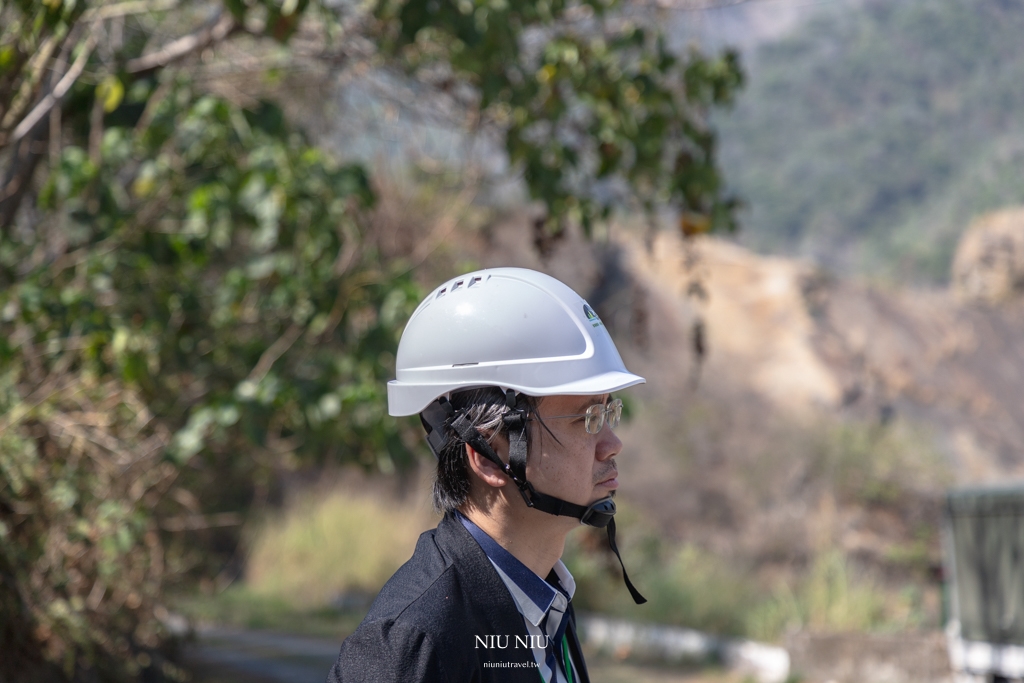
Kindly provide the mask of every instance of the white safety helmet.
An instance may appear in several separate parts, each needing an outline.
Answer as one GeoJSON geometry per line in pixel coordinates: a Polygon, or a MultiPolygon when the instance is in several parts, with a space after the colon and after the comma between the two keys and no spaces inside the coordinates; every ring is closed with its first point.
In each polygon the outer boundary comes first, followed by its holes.
{"type": "Polygon", "coordinates": [[[449,280],[429,294],[412,315],[402,335],[396,358],[396,379],[388,383],[389,412],[393,417],[421,413],[433,400],[459,390],[483,386],[496,386],[533,396],[605,394],[645,382],[644,378],[628,372],[604,324],[585,300],[560,281],[545,274],[522,268],[497,268],[472,272],[449,280]]]}

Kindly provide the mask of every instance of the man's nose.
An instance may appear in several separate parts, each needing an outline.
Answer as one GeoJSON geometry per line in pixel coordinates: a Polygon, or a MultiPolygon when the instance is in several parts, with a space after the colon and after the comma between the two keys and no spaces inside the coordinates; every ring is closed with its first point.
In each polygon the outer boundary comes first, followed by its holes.
{"type": "Polygon", "coordinates": [[[597,446],[597,458],[599,461],[608,459],[619,454],[623,445],[621,441],[610,426],[606,423],[599,433],[599,440],[597,446]]]}

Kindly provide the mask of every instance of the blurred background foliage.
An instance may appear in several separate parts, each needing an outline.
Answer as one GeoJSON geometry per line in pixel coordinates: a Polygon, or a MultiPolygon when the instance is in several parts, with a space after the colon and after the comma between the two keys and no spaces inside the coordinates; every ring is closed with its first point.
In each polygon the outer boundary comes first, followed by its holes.
{"type": "Polygon", "coordinates": [[[715,138],[707,124],[708,108],[729,103],[742,78],[735,54],[672,56],[658,36],[605,2],[397,1],[372,5],[264,0],[245,2],[20,0],[0,2],[0,576],[0,680],[126,680],[141,675],[182,679],[168,644],[167,590],[203,579],[227,583],[238,571],[239,526],[277,496],[282,474],[302,467],[348,462],[387,473],[410,463],[419,450],[414,424],[386,419],[385,389],[402,324],[421,295],[413,273],[425,257],[407,243],[384,240],[373,219],[376,188],[364,166],[334,160],[287,120],[274,97],[226,97],[197,75],[233,43],[272,78],[282,59],[314,61],[338,72],[388,68],[469,112],[470,129],[496,131],[529,194],[546,208],[532,237],[540,250],[576,224],[586,230],[619,205],[675,209],[688,233],[734,227],[736,201],[725,194],[715,163],[715,138]]]}
{"type": "Polygon", "coordinates": [[[716,119],[724,143],[721,159],[731,186],[748,203],[743,240],[760,251],[804,254],[835,273],[864,274],[897,282],[933,285],[947,282],[954,250],[965,225],[977,214],[1024,201],[1024,186],[1018,181],[1024,171],[1024,94],[1016,85],[1024,76],[1019,44],[1024,18],[1016,4],[994,0],[909,1],[900,2],[835,3],[808,17],[808,21],[779,40],[767,42],[751,56],[749,84],[733,111],[716,119]]]}

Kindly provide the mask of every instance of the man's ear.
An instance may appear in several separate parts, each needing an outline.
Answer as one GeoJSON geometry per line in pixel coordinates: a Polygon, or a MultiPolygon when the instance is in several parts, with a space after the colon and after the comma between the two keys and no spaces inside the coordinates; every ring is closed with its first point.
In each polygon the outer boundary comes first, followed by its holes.
{"type": "Polygon", "coordinates": [[[497,488],[505,486],[510,480],[504,473],[494,462],[482,455],[474,449],[468,443],[465,444],[467,464],[471,471],[487,485],[497,488]]]}

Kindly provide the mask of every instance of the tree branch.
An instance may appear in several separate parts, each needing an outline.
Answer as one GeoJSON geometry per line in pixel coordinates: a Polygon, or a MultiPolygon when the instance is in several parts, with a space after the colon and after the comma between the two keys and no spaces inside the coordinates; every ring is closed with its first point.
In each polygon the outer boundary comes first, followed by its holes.
{"type": "Polygon", "coordinates": [[[239,28],[232,15],[227,14],[222,16],[214,23],[203,28],[196,32],[174,40],[155,52],[144,55],[129,61],[126,66],[128,73],[139,74],[165,67],[170,63],[222,40],[239,28]]]}
{"type": "Polygon", "coordinates": [[[178,6],[180,0],[131,0],[114,5],[108,5],[86,10],[82,17],[83,21],[89,22],[144,13],[170,10],[178,6]]]}
{"type": "Polygon", "coordinates": [[[90,35],[86,41],[79,55],[68,71],[60,80],[51,92],[46,95],[29,113],[14,130],[9,141],[0,141],[0,146],[15,142],[26,136],[50,111],[67,93],[85,68],[88,59],[97,42],[94,36],[90,35]]]}
{"type": "Polygon", "coordinates": [[[280,338],[275,341],[270,347],[265,350],[249,375],[247,379],[254,383],[259,383],[269,371],[273,365],[295,342],[300,337],[304,327],[294,322],[280,338]]]}
{"type": "Polygon", "coordinates": [[[229,512],[206,515],[197,514],[166,518],[160,521],[160,528],[166,531],[177,532],[233,526],[240,526],[244,520],[241,514],[229,512]]]}
{"type": "Polygon", "coordinates": [[[5,129],[14,123],[34,96],[43,79],[44,72],[59,42],[56,36],[50,35],[36,51],[28,64],[29,74],[15,94],[9,108],[4,111],[0,127],[5,129]]]}
{"type": "Polygon", "coordinates": [[[711,0],[707,1],[681,0],[655,0],[651,1],[636,0],[628,3],[629,7],[651,8],[682,12],[703,11],[714,10],[744,4],[759,4],[765,0],[711,0]]]}

